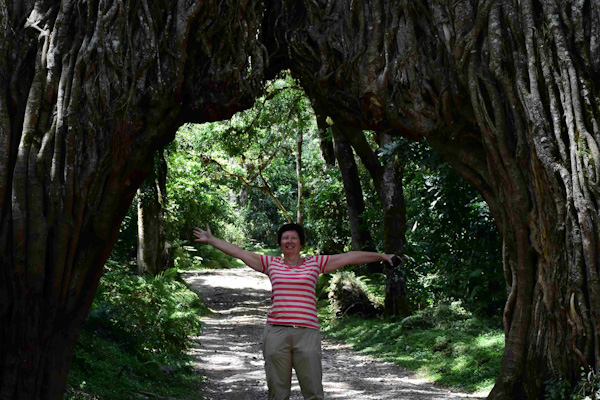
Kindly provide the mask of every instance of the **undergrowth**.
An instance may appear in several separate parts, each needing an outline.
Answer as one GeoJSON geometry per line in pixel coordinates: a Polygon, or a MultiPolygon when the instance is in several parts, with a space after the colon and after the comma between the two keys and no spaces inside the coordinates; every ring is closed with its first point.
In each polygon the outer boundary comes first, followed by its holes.
{"type": "Polygon", "coordinates": [[[600,399],[600,373],[592,369],[586,372],[582,366],[581,368],[579,380],[573,384],[567,380],[561,378],[551,379],[545,382],[545,400],[593,400],[600,399]]]}
{"type": "Polygon", "coordinates": [[[336,318],[334,310],[325,301],[321,300],[320,315],[322,332],[325,336],[348,343],[357,351],[371,355],[386,361],[392,361],[438,384],[463,390],[467,392],[487,392],[491,389],[498,374],[504,345],[504,335],[498,321],[479,318],[464,310],[458,302],[446,305],[440,305],[422,310],[404,319],[398,317],[366,319],[358,316],[346,316],[342,318],[336,318]]]}
{"type": "Polygon", "coordinates": [[[177,398],[192,398],[196,395],[201,377],[193,368],[192,359],[186,352],[194,343],[192,338],[200,333],[200,317],[208,312],[196,295],[177,279],[177,269],[168,270],[156,277],[141,277],[132,274],[127,266],[114,262],[108,262],[91,310],[78,340],[68,381],[68,391],[65,398],[69,400],[81,399],[126,400],[139,397],[144,393],[150,396],[167,396],[177,398]]]}

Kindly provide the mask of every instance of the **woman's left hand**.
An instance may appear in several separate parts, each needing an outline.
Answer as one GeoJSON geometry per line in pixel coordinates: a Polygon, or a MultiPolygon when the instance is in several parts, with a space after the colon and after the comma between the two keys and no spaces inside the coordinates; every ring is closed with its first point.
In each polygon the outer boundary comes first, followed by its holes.
{"type": "Polygon", "coordinates": [[[383,262],[385,262],[391,266],[393,266],[393,263],[392,258],[396,255],[392,254],[382,254],[383,262]]]}
{"type": "Polygon", "coordinates": [[[384,262],[387,262],[390,266],[395,267],[403,263],[403,257],[395,254],[383,254],[384,262]]]}

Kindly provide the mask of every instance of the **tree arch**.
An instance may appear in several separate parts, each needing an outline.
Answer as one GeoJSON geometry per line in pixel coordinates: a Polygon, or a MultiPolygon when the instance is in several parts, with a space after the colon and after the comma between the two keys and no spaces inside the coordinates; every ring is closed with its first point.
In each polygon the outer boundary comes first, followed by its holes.
{"type": "Polygon", "coordinates": [[[425,140],[482,193],[502,233],[508,300],[505,309],[506,346],[501,372],[490,398],[542,397],[544,380],[555,375],[573,378],[579,366],[597,368],[600,363],[600,313],[598,267],[598,181],[600,160],[598,119],[599,9],[597,2],[538,0],[381,1],[320,0],[210,1],[120,0],[0,1],[0,219],[0,398],[54,399],[62,397],[71,351],[79,328],[89,308],[101,270],[131,198],[149,170],[153,153],[167,143],[181,123],[221,120],[251,105],[264,79],[288,67],[314,101],[325,105],[333,120],[359,128],[425,140]]]}

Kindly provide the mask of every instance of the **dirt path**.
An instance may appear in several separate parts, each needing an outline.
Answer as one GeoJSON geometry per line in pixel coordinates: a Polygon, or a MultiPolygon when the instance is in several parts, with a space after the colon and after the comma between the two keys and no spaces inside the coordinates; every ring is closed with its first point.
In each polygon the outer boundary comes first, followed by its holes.
{"type": "MultiPolygon", "coordinates": [[[[266,276],[247,268],[188,272],[182,276],[190,287],[202,296],[214,314],[203,319],[204,329],[200,339],[201,345],[194,349],[198,367],[207,379],[201,390],[207,400],[267,400],[267,393],[261,348],[262,335],[270,299],[270,283],[266,276]]],[[[411,373],[391,363],[379,361],[372,357],[355,353],[347,346],[324,339],[323,348],[324,391],[327,399],[364,400],[434,400],[466,398],[473,399],[482,398],[445,390],[414,377],[411,373]]],[[[303,399],[294,374],[291,400],[303,399]]]]}

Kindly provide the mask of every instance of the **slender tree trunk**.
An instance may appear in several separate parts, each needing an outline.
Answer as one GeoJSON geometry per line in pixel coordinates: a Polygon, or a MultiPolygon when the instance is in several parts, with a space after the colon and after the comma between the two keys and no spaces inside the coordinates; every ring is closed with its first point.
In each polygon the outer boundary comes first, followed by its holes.
{"type": "Polygon", "coordinates": [[[167,237],[164,222],[164,209],[166,198],[166,184],[167,166],[162,150],[155,156],[153,172],[141,186],[137,193],[138,207],[138,233],[137,266],[138,275],[156,275],[166,268],[168,264],[168,256],[167,237]]]}
{"type": "MultiPolygon", "coordinates": [[[[386,253],[402,255],[404,251],[406,224],[406,210],[403,192],[403,163],[396,157],[389,160],[385,164],[381,164],[375,151],[372,150],[363,133],[360,129],[352,128],[346,128],[345,132],[349,141],[359,156],[372,177],[382,207],[384,231],[384,249],[386,253]]],[[[406,276],[403,263],[395,267],[384,265],[384,271],[386,278],[386,292],[384,313],[388,315],[397,315],[408,316],[410,312],[408,304],[406,285],[406,276]]],[[[384,147],[392,142],[392,136],[383,133],[379,135],[379,148],[384,147]]]]}
{"type": "Polygon", "coordinates": [[[303,225],[304,218],[303,211],[304,209],[303,192],[302,154],[303,138],[303,132],[301,128],[298,130],[298,134],[296,144],[296,164],[297,186],[297,215],[296,222],[301,225],[303,225]]]}
{"type": "Polygon", "coordinates": [[[348,214],[353,248],[356,250],[374,250],[372,247],[372,238],[363,217],[365,206],[362,188],[359,175],[352,148],[338,126],[334,125],[331,127],[334,140],[334,151],[341,175],[348,209],[348,214]]]}
{"type": "MultiPolygon", "coordinates": [[[[403,190],[403,182],[404,160],[398,157],[394,157],[382,166],[381,182],[379,186],[378,191],[383,211],[384,223],[384,252],[403,256],[406,239],[406,209],[403,190]]],[[[410,312],[406,287],[406,274],[404,268],[404,262],[394,267],[385,264],[386,283],[385,312],[389,315],[409,316],[410,312]]],[[[384,147],[392,142],[392,137],[385,133],[381,135],[380,147],[384,147]]]]}
{"type": "MultiPolygon", "coordinates": [[[[365,209],[364,197],[360,178],[352,149],[339,125],[335,125],[325,112],[326,108],[313,101],[313,107],[316,116],[320,142],[321,155],[329,165],[334,165],[337,159],[345,194],[353,249],[358,250],[375,251],[373,240],[363,216],[365,209]]],[[[378,270],[379,265],[369,265],[369,270],[378,270]]]]}

